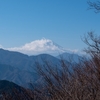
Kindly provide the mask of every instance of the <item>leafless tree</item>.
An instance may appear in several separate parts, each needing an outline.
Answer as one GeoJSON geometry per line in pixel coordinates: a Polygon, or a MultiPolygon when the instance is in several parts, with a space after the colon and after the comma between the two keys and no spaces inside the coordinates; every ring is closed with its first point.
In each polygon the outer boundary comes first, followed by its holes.
{"type": "Polygon", "coordinates": [[[36,89],[36,91],[37,97],[38,95],[40,99],[38,100],[99,100],[100,98],[100,55],[100,42],[99,36],[94,35],[92,32],[89,32],[87,36],[85,37],[84,38],[84,42],[89,46],[87,47],[89,48],[85,49],[86,53],[90,55],[90,58],[87,60],[80,60],[80,62],[75,64],[67,63],[63,60],[61,58],[61,67],[60,71],[56,65],[55,69],[50,63],[46,63],[46,65],[45,66],[41,66],[38,62],[37,64],[38,72],[43,78],[44,82],[44,84],[40,86],[42,88],[36,89]],[[71,71],[70,69],[71,66],[71,71]]]}
{"type": "Polygon", "coordinates": [[[95,9],[95,11],[96,13],[100,12],[100,1],[97,1],[93,2],[89,0],[88,2],[89,6],[89,9],[95,9]]]}
{"type": "Polygon", "coordinates": [[[33,91],[25,89],[24,88],[20,94],[18,90],[15,90],[13,91],[14,95],[3,93],[0,97],[1,100],[100,100],[100,37],[92,33],[94,32],[89,32],[84,38],[84,42],[86,43],[88,47],[84,50],[89,56],[90,54],[90,58],[86,60],[82,59],[77,63],[70,63],[71,61],[72,59],[69,60],[70,62],[66,62],[62,57],[60,66],[53,65],[52,62],[45,61],[45,64],[43,65],[39,64],[41,63],[36,63],[38,75],[39,74],[41,78],[42,76],[41,84],[39,83],[38,87],[34,87],[33,91]]]}
{"type": "Polygon", "coordinates": [[[94,54],[97,56],[100,56],[100,36],[96,36],[93,32],[88,32],[87,36],[85,36],[83,42],[84,40],[84,43],[88,46],[86,50],[85,48],[85,52],[91,55],[95,55],[94,54]]]}

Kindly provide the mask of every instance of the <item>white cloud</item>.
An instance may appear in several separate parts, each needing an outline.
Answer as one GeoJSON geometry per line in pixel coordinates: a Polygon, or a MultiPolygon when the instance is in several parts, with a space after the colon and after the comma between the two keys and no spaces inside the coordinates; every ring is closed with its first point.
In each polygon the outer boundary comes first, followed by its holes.
{"type": "Polygon", "coordinates": [[[0,47],[1,48],[12,51],[16,51],[26,54],[31,55],[35,55],[45,53],[53,55],[57,55],[63,53],[64,52],[75,53],[79,53],[79,50],[64,49],[64,48],[55,43],[51,40],[43,38],[43,39],[33,41],[29,43],[26,43],[25,45],[18,47],[7,48],[3,48],[3,47],[1,44],[0,47]]]}
{"type": "Polygon", "coordinates": [[[44,39],[38,40],[36,40],[29,43],[27,43],[23,46],[19,47],[8,48],[8,50],[12,51],[16,51],[26,54],[31,55],[45,53],[53,54],[61,52],[62,52],[66,51],[60,46],[51,41],[51,40],[43,38],[44,39]]]}

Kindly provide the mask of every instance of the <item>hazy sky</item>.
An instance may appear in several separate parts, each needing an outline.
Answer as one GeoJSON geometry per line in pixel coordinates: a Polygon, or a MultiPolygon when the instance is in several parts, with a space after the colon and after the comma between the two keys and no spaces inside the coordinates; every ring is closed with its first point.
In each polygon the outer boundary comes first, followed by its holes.
{"type": "Polygon", "coordinates": [[[82,50],[84,47],[85,46],[81,39],[86,33],[92,30],[93,31],[97,34],[100,35],[100,13],[96,14],[95,12],[94,14],[94,10],[87,10],[88,8],[87,0],[0,0],[0,45],[1,45],[6,48],[17,47],[21,46],[32,41],[44,38],[49,39],[55,42],[65,48],[72,49],[77,49],[82,50]]]}

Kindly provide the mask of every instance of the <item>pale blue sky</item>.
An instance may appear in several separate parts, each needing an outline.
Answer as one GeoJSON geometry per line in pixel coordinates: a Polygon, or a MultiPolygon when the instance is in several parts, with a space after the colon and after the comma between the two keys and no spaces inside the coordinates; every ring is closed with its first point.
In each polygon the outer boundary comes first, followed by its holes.
{"type": "Polygon", "coordinates": [[[21,46],[32,41],[43,38],[49,39],[55,42],[65,48],[72,49],[77,49],[82,50],[84,47],[85,46],[81,39],[81,37],[89,31],[93,30],[96,34],[100,35],[100,16],[99,12],[97,15],[93,10],[87,10],[88,7],[87,0],[0,0],[0,43],[3,47],[7,48],[10,47],[14,47],[21,46]]]}

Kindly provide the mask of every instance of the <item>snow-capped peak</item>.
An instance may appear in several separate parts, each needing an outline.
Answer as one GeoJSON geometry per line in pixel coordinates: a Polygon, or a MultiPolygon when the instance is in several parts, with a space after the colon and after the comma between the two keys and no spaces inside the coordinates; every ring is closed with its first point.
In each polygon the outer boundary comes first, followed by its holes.
{"type": "Polygon", "coordinates": [[[8,48],[8,50],[21,52],[22,53],[30,55],[38,54],[45,53],[51,54],[60,53],[65,51],[62,47],[52,41],[53,40],[43,38],[43,39],[33,41],[29,43],[27,43],[24,45],[20,47],[18,47],[8,48]]]}

